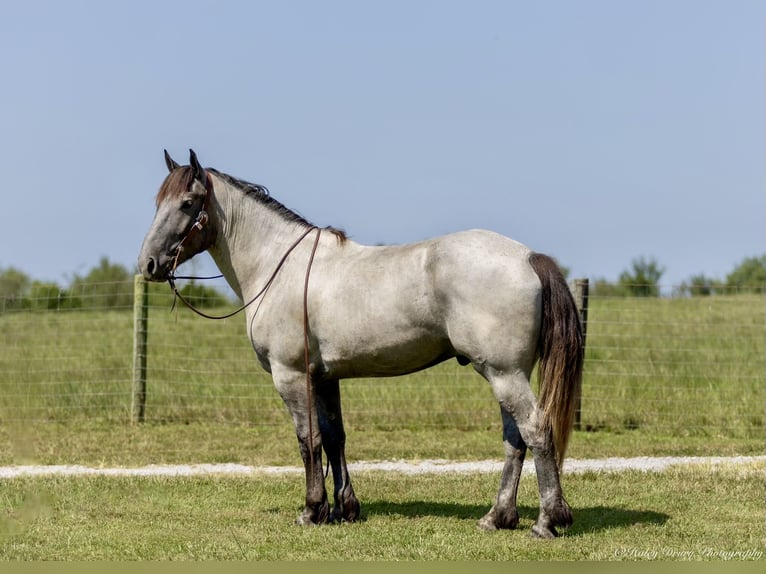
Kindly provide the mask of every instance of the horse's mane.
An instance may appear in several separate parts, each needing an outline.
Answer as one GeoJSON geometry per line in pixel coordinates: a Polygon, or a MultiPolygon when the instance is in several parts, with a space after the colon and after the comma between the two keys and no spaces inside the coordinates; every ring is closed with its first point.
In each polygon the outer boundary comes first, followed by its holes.
{"type": "MultiPolygon", "coordinates": [[[[255,200],[287,221],[310,227],[315,226],[302,216],[288,208],[270,195],[269,191],[265,186],[242,180],[212,168],[204,168],[233,187],[243,192],[246,196],[255,200]]],[[[190,166],[184,166],[173,170],[164,181],[157,195],[156,200],[157,205],[169,197],[178,197],[187,191],[193,182],[193,171],[190,166]]],[[[323,228],[334,234],[341,243],[348,239],[344,231],[331,227],[323,228]]]]}
{"type": "Polygon", "coordinates": [[[205,168],[207,170],[233,187],[240,190],[247,196],[252,198],[281,216],[288,221],[311,227],[313,225],[302,216],[286,207],[280,202],[272,197],[268,189],[262,185],[249,182],[232,176],[212,168],[205,168]]]}

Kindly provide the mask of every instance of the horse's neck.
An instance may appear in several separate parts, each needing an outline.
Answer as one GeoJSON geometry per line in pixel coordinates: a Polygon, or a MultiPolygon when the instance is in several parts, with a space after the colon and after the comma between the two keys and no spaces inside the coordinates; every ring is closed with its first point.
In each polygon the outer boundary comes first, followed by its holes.
{"type": "Polygon", "coordinates": [[[260,288],[259,281],[264,282],[276,267],[283,254],[299,235],[294,224],[285,221],[255,200],[247,197],[240,191],[223,182],[217,182],[215,193],[218,206],[218,239],[210,250],[211,255],[230,286],[239,297],[244,299],[252,295],[252,291],[260,288]]]}

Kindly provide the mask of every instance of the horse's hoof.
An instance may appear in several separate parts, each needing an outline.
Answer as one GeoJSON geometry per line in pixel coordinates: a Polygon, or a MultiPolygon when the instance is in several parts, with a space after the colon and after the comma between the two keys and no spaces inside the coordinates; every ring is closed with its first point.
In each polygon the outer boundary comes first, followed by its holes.
{"type": "Polygon", "coordinates": [[[532,528],[532,535],[537,538],[548,539],[557,538],[559,534],[555,527],[566,529],[572,525],[573,521],[573,517],[571,509],[568,504],[563,498],[559,498],[556,504],[550,505],[543,510],[541,512],[532,528]]]}
{"type": "Polygon", "coordinates": [[[347,522],[351,523],[356,522],[360,515],[360,510],[361,506],[357,499],[354,497],[346,500],[344,504],[335,506],[331,515],[331,522],[338,523],[347,522]]]}
{"type": "Polygon", "coordinates": [[[500,529],[516,529],[518,525],[518,512],[514,509],[506,512],[498,513],[494,506],[487,514],[478,521],[477,526],[480,529],[487,531],[492,531],[500,529]]]}
{"type": "Polygon", "coordinates": [[[301,513],[296,520],[296,525],[301,526],[316,526],[316,523],[314,522],[309,518],[302,514],[301,513]]]}
{"type": "Polygon", "coordinates": [[[326,502],[317,509],[306,507],[296,520],[296,524],[300,526],[313,526],[326,523],[330,520],[329,506],[326,502]]]}
{"type": "Polygon", "coordinates": [[[341,510],[335,509],[331,515],[329,522],[333,524],[351,523],[356,522],[358,515],[356,514],[345,516],[341,510]]]}
{"type": "Polygon", "coordinates": [[[497,526],[495,524],[494,517],[491,512],[490,512],[479,520],[477,523],[477,527],[481,530],[488,531],[493,531],[497,530],[497,526]]]}
{"type": "Polygon", "coordinates": [[[561,527],[565,529],[570,527],[573,523],[573,515],[570,507],[566,501],[561,497],[559,504],[548,510],[547,513],[552,527],[555,526],[561,527]]]}
{"type": "Polygon", "coordinates": [[[558,537],[558,533],[554,527],[545,527],[534,524],[531,531],[531,536],[535,538],[544,539],[553,539],[558,537]]]}

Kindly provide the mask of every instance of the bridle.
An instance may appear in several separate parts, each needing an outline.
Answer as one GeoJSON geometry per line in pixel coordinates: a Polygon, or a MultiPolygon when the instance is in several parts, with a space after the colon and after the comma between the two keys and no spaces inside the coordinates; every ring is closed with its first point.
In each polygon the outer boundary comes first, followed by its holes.
{"type": "Polygon", "coordinates": [[[182,302],[185,306],[201,317],[213,320],[223,320],[234,316],[248,308],[267,292],[292,251],[313,231],[317,231],[305,275],[304,290],[304,321],[307,322],[307,300],[308,280],[321,233],[321,228],[310,225],[286,251],[262,288],[249,300],[233,311],[222,315],[210,315],[197,308],[181,294],[175,283],[176,279],[217,279],[223,277],[223,275],[205,277],[185,276],[176,276],[173,270],[168,278],[168,282],[176,298],[182,302]]]}
{"type": "MultiPolygon", "coordinates": [[[[178,260],[183,251],[184,244],[191,239],[204,228],[209,219],[208,213],[210,198],[212,191],[212,181],[209,174],[206,174],[205,189],[205,194],[202,207],[196,217],[189,229],[177,246],[170,273],[169,280],[173,279],[175,271],[179,265],[178,260]]],[[[171,287],[175,288],[172,282],[171,287]]]]}
{"type": "MultiPolygon", "coordinates": [[[[181,294],[176,285],[176,279],[190,279],[197,280],[218,279],[224,275],[218,275],[209,277],[177,276],[175,272],[185,244],[202,231],[209,220],[208,212],[212,190],[212,181],[210,175],[206,173],[205,194],[202,207],[186,233],[177,246],[168,280],[175,297],[181,301],[185,306],[200,316],[211,320],[221,320],[229,318],[238,314],[254,303],[268,290],[290,254],[314,229],[317,233],[306,272],[304,291],[307,291],[309,275],[321,233],[321,229],[315,226],[309,226],[287,250],[278,263],[262,289],[249,300],[232,312],[219,316],[207,314],[197,308],[181,294]]],[[[308,294],[304,292],[304,300],[308,294]]]]}
{"type": "Polygon", "coordinates": [[[223,275],[208,277],[176,276],[175,272],[178,266],[178,260],[183,250],[184,244],[202,231],[209,220],[208,212],[212,187],[212,180],[209,173],[206,173],[205,194],[202,207],[185,235],[177,246],[172,267],[168,277],[168,282],[174,294],[173,307],[177,297],[185,306],[201,317],[214,320],[222,320],[234,316],[243,311],[264,295],[272,284],[289,256],[293,251],[312,231],[316,230],[316,234],[305,273],[303,296],[303,315],[304,361],[306,380],[310,454],[309,458],[313,476],[313,426],[310,407],[312,402],[309,348],[308,295],[309,277],[320,238],[322,229],[312,225],[307,227],[303,233],[289,247],[279,261],[263,287],[250,299],[234,311],[223,315],[210,315],[197,308],[181,294],[175,283],[176,279],[217,279],[223,275]]]}

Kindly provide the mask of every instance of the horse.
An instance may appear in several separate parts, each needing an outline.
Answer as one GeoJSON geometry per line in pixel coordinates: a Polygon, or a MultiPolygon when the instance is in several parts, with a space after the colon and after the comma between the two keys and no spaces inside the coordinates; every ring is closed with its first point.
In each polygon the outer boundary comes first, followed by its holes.
{"type": "Polygon", "coordinates": [[[138,267],[145,280],[174,282],[175,267],[199,253],[208,251],[233,291],[242,299],[249,339],[261,365],[270,375],[292,418],[305,470],[305,505],[296,522],[303,525],[359,520],[360,508],[347,467],[340,390],[341,379],[406,375],[452,358],[472,367],[488,382],[500,408],[505,459],[497,496],[488,512],[477,523],[482,530],[511,529],[518,527],[517,490],[527,449],[534,455],[540,502],[539,513],[531,535],[551,539],[573,523],[571,508],[563,497],[560,475],[580,393],[584,348],[579,314],[566,281],[554,259],[495,232],[471,229],[411,244],[374,246],[358,244],[337,228],[316,226],[272,197],[266,188],[202,166],[191,149],[189,165],[181,166],[164,150],[168,172],[156,196],[156,212],[138,257],[138,267]],[[322,448],[332,470],[334,501],[330,509],[323,470],[322,448]],[[537,362],[539,375],[538,399],[531,388],[530,377],[537,362]]]}

